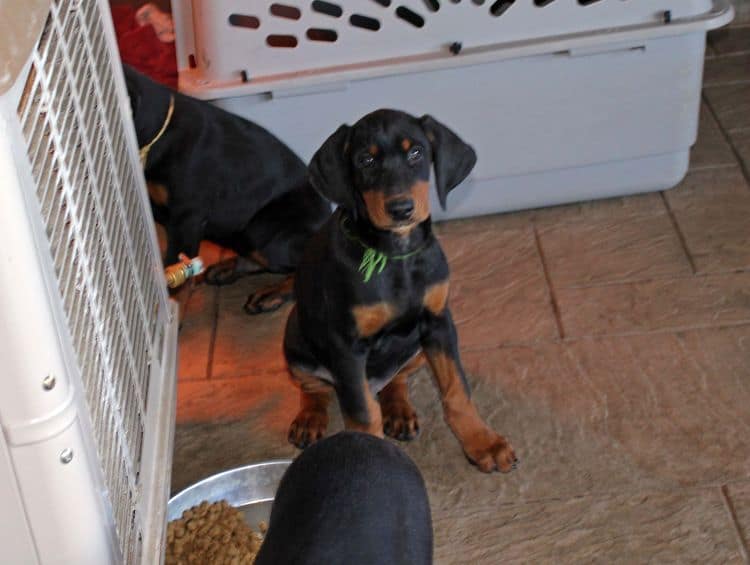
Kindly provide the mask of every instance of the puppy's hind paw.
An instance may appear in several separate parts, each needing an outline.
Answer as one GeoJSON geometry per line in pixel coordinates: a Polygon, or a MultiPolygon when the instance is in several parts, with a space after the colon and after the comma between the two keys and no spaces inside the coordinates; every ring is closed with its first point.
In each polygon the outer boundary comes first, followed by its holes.
{"type": "Polygon", "coordinates": [[[210,285],[221,286],[230,284],[239,279],[242,274],[238,272],[236,260],[233,258],[228,260],[220,262],[211,266],[206,270],[205,277],[206,283],[210,285]]]}
{"type": "Polygon", "coordinates": [[[262,288],[250,294],[244,306],[244,311],[249,315],[255,315],[263,313],[272,312],[279,309],[293,298],[293,279],[289,277],[280,283],[262,288]]]}
{"type": "Polygon", "coordinates": [[[248,298],[243,309],[249,315],[254,315],[276,311],[284,305],[290,299],[277,294],[265,294],[253,293],[248,298]]]}

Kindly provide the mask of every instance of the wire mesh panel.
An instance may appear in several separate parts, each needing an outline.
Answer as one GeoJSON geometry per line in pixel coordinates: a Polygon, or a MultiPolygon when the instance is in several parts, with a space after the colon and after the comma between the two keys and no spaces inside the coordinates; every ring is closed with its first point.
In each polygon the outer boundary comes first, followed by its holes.
{"type": "Polygon", "coordinates": [[[102,6],[95,0],[58,0],[51,5],[50,14],[32,58],[32,64],[17,110],[23,133],[62,302],[78,364],[122,554],[128,562],[139,562],[145,517],[141,515],[143,441],[148,411],[159,409],[149,404],[151,364],[162,358],[164,320],[168,310],[163,280],[157,267],[138,169],[127,148],[122,111],[112,74],[117,71],[104,33],[102,6]]]}

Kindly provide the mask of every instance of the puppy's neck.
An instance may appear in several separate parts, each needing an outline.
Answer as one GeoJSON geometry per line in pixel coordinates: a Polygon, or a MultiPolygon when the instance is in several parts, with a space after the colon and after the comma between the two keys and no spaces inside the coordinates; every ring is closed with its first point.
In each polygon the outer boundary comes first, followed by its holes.
{"type": "Polygon", "coordinates": [[[168,115],[171,97],[173,93],[165,87],[152,83],[146,85],[143,89],[141,103],[134,120],[138,145],[142,147],[153,141],[163,126],[168,115]]]}
{"type": "Polygon", "coordinates": [[[369,220],[360,216],[355,218],[348,212],[342,211],[343,218],[347,225],[349,230],[366,245],[375,249],[387,255],[401,255],[411,253],[424,247],[432,237],[430,217],[407,231],[398,232],[376,228],[369,220]]]}

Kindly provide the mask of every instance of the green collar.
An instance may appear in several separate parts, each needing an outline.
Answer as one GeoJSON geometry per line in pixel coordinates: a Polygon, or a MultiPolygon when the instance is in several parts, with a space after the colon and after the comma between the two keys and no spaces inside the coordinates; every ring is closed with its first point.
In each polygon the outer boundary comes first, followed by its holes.
{"type": "Polygon", "coordinates": [[[343,215],[340,224],[341,229],[347,238],[359,244],[364,250],[358,271],[363,273],[363,282],[368,283],[374,274],[381,274],[384,270],[389,260],[403,260],[416,255],[425,249],[427,245],[426,243],[418,248],[408,253],[389,256],[382,252],[368,245],[358,237],[347,229],[346,225],[348,218],[343,215]]]}

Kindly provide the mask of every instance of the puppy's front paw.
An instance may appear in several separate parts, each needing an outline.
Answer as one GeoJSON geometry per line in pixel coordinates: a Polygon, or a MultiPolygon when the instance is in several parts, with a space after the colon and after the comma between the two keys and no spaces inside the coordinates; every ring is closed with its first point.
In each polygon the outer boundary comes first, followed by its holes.
{"type": "Polygon", "coordinates": [[[466,455],[472,463],[476,465],[480,471],[487,473],[497,470],[506,473],[517,468],[519,462],[510,443],[502,436],[491,430],[483,430],[475,435],[463,446],[466,455]]]}
{"type": "Polygon", "coordinates": [[[327,429],[328,421],[328,416],[326,412],[311,410],[302,410],[298,414],[290,427],[287,440],[301,450],[324,437],[327,429]]]}
{"type": "Polygon", "coordinates": [[[383,430],[386,435],[401,441],[409,441],[415,439],[419,434],[419,425],[416,412],[408,401],[399,401],[381,402],[381,409],[383,417],[383,430]]]}

